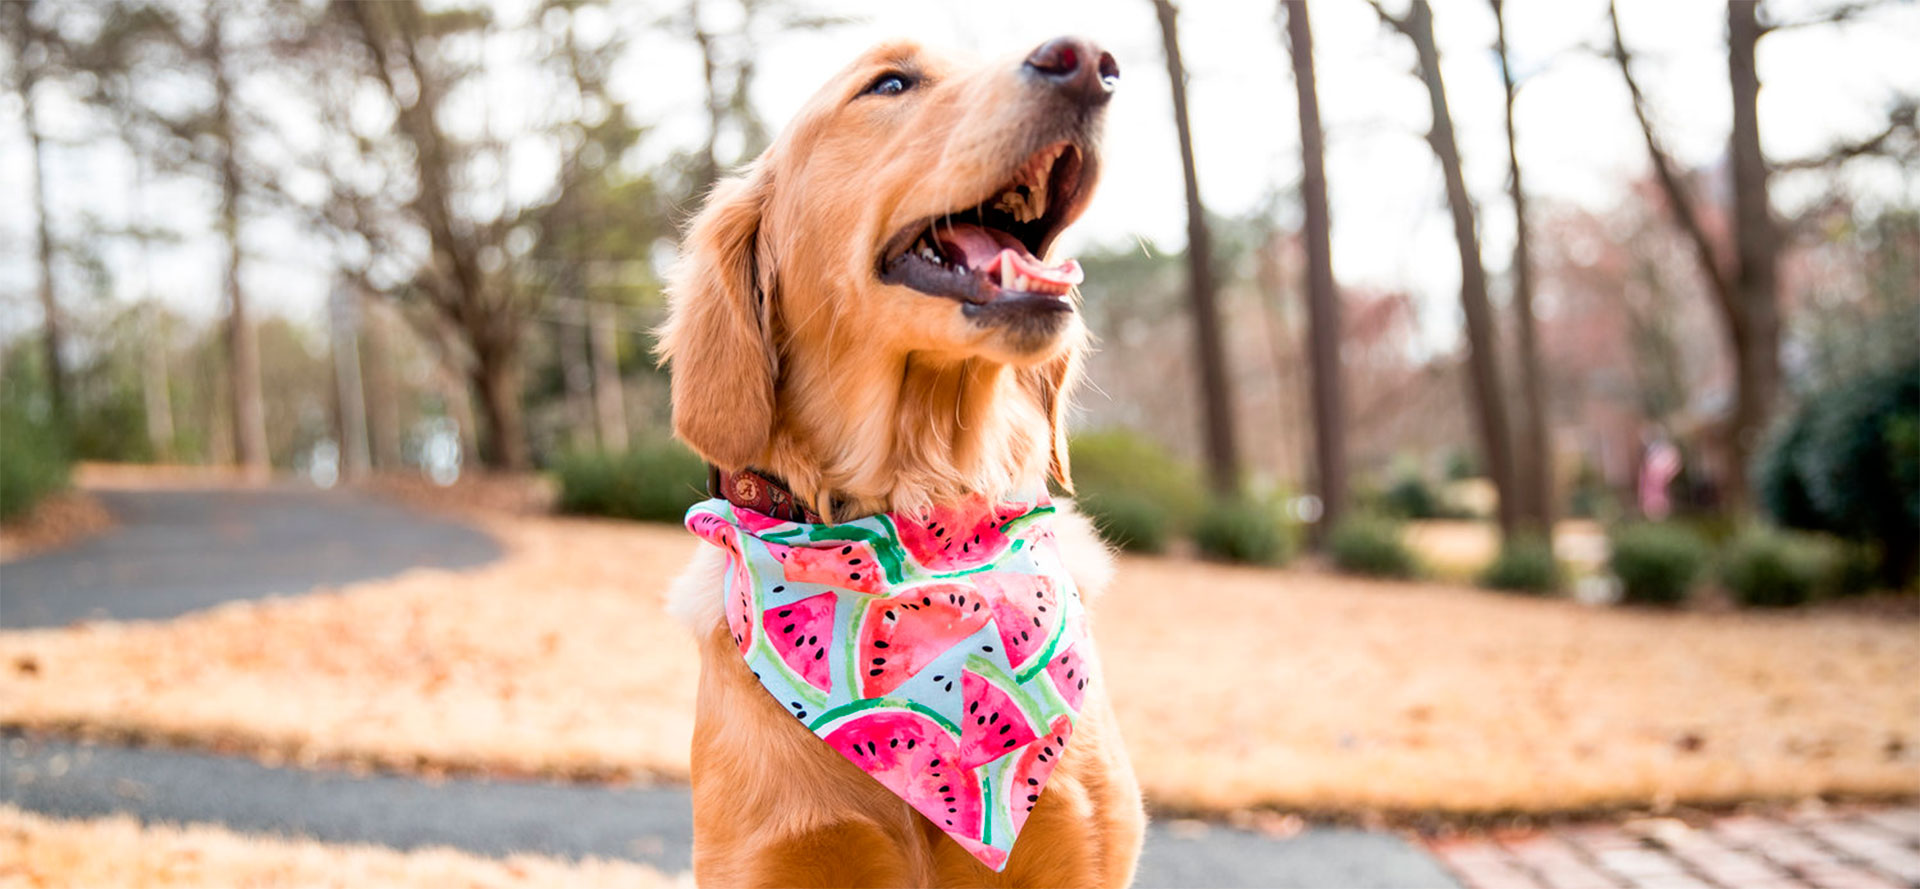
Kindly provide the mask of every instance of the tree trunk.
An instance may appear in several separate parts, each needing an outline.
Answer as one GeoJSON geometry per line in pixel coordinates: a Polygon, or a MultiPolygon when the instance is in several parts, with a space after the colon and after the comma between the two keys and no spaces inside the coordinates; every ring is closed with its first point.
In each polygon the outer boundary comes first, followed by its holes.
{"type": "Polygon", "coordinates": [[[555,330],[557,352],[561,367],[564,391],[564,404],[570,439],[579,447],[607,447],[598,435],[593,400],[593,367],[589,354],[588,311],[584,300],[576,296],[582,290],[577,285],[566,288],[576,294],[575,298],[562,304],[555,330]]]}
{"type": "Polygon", "coordinates": [[[1523,408],[1516,443],[1516,519],[1521,529],[1538,533],[1550,541],[1554,515],[1553,453],[1549,437],[1545,401],[1545,373],[1538,356],[1536,321],[1533,310],[1534,286],[1530,257],[1528,213],[1521,168],[1518,161],[1514,111],[1517,89],[1507,51],[1502,0],[1490,0],[1496,20],[1496,47],[1505,93],[1505,116],[1510,172],[1509,191],[1515,214],[1516,234],[1512,260],[1513,282],[1513,307],[1523,408]]]}
{"type": "Polygon", "coordinates": [[[1732,295],[1745,345],[1736,355],[1738,386],[1733,418],[1727,433],[1732,466],[1721,493],[1728,507],[1744,513],[1749,504],[1747,472],[1750,460],[1768,423],[1778,390],[1780,333],[1777,260],[1780,237],[1769,203],[1769,173],[1760,142],[1757,120],[1758,81],[1755,61],[1757,41],[1764,32],[1757,19],[1757,3],[1735,0],[1729,3],[1729,66],[1733,116],[1730,144],[1734,228],[1737,265],[1732,284],[1732,295]]]}
{"type": "Polygon", "coordinates": [[[1220,333],[1207,224],[1197,182],[1186,97],[1185,75],[1178,43],[1175,8],[1169,0],[1153,0],[1159,21],[1168,72],[1184,176],[1188,219],[1187,265],[1202,401],[1208,478],[1214,493],[1230,497],[1238,492],[1240,470],[1224,344],[1220,333]]]}
{"type": "Polygon", "coordinates": [[[363,479],[371,469],[371,461],[365,393],[360,364],[359,337],[360,318],[358,292],[342,284],[332,294],[332,346],[340,421],[340,449],[346,477],[353,480],[363,479]]]}
{"type": "Polygon", "coordinates": [[[387,318],[382,317],[371,300],[364,300],[361,307],[364,311],[361,329],[361,362],[366,382],[366,393],[371,463],[377,469],[395,469],[403,464],[401,420],[392,363],[392,337],[387,318]]]}
{"type": "Polygon", "coordinates": [[[1415,0],[1406,19],[1397,24],[1416,46],[1421,75],[1429,94],[1433,124],[1427,138],[1441,165],[1461,264],[1461,296],[1469,348],[1468,362],[1470,393],[1475,406],[1478,431],[1486,466],[1498,493],[1498,519],[1503,539],[1512,537],[1516,529],[1516,501],[1512,458],[1495,332],[1470,196],[1466,190],[1433,34],[1431,9],[1426,0],[1415,0]]]}
{"type": "Polygon", "coordinates": [[[27,60],[28,50],[34,39],[34,27],[30,19],[33,3],[6,3],[16,85],[23,102],[22,120],[30,145],[30,157],[33,164],[32,199],[36,216],[36,251],[39,275],[37,294],[43,313],[42,341],[50,401],[56,424],[64,431],[69,418],[68,387],[61,357],[62,345],[61,322],[53,281],[53,249],[45,184],[45,148],[35,112],[34,93],[39,74],[27,60]]]}
{"type": "Polygon", "coordinates": [[[518,371],[510,350],[483,349],[476,352],[472,383],[480,397],[481,420],[485,427],[481,453],[484,462],[490,467],[512,471],[523,471],[531,467],[531,460],[523,430],[518,371]]]}
{"type": "Polygon", "coordinates": [[[1341,518],[1346,501],[1345,418],[1341,363],[1341,308],[1331,264],[1329,207],[1324,166],[1324,139],[1319,115],[1308,10],[1304,0],[1285,2],[1289,48],[1298,98],[1299,121],[1303,152],[1302,197],[1305,211],[1306,285],[1309,313],[1308,349],[1311,363],[1316,463],[1315,486],[1322,503],[1322,514],[1312,530],[1316,545],[1324,543],[1326,532],[1341,518]]]}
{"type": "Polygon", "coordinates": [[[614,306],[604,303],[590,303],[588,311],[593,390],[596,420],[601,445],[605,450],[619,452],[627,451],[629,440],[623,386],[617,359],[617,332],[614,306]]]}
{"type": "Polygon", "coordinates": [[[154,459],[159,463],[173,462],[175,432],[171,406],[167,327],[161,307],[149,298],[143,309],[145,329],[142,335],[143,361],[142,386],[147,434],[154,459]]]}
{"type": "Polygon", "coordinates": [[[221,147],[219,173],[221,194],[219,228],[225,250],[224,285],[228,307],[227,343],[236,457],[248,477],[263,480],[271,471],[261,389],[258,345],[239,280],[242,253],[238,238],[239,199],[242,186],[237,155],[236,135],[232,119],[232,84],[227,68],[220,11],[209,11],[203,51],[215,85],[213,135],[221,147]]]}

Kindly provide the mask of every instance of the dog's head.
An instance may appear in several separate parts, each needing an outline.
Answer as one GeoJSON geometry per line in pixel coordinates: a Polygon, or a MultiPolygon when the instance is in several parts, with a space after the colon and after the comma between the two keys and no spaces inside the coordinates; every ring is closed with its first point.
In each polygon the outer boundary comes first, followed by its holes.
{"type": "Polygon", "coordinates": [[[1060,38],[1020,55],[988,62],[964,61],[903,41],[873,47],[819,91],[769,149],[739,177],[719,184],[692,226],[674,283],[660,352],[673,363],[675,431],[712,462],[733,468],[759,460],[771,443],[785,374],[818,372],[838,355],[896,356],[903,362],[985,362],[1024,371],[1057,366],[1049,412],[1064,403],[1063,386],[1085,334],[1076,306],[1079,264],[1049,257],[1055,238],[1084,210],[1098,176],[1100,124],[1119,73],[1112,57],[1084,39],[1060,38]]]}

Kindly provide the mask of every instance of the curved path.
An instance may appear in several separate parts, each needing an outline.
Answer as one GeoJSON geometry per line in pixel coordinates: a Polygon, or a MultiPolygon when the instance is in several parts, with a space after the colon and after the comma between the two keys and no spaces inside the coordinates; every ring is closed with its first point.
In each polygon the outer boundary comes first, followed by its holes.
{"type": "MultiPolygon", "coordinates": [[[[63,818],[126,813],[148,822],[212,822],[239,831],[300,835],[323,841],[379,844],[402,849],[444,845],[486,855],[531,852],[564,857],[597,856],[641,861],[671,873],[690,867],[691,803],[685,787],[618,788],[596,785],[470,780],[427,782],[405,777],[275,768],[238,758],[177,751],[94,746],[15,736],[0,737],[0,803],[63,818]]],[[[238,599],[287,594],[394,574],[416,567],[470,568],[499,557],[498,546],[474,529],[360,494],[288,488],[96,492],[120,523],[105,535],[73,547],[0,566],[0,629],[58,626],[87,618],[162,619],[238,599]]],[[[1317,827],[1285,840],[1219,826],[1183,823],[1151,827],[1136,886],[1453,887],[1458,884],[1432,859],[1395,835],[1317,827]]]]}
{"type": "Polygon", "coordinates": [[[468,568],[499,558],[500,547],[478,530],[353,491],[324,492],[291,486],[254,489],[95,490],[118,524],[100,536],[72,546],[0,566],[0,629],[60,626],[85,619],[166,619],[233,600],[288,594],[393,575],[415,567],[468,568]]]}

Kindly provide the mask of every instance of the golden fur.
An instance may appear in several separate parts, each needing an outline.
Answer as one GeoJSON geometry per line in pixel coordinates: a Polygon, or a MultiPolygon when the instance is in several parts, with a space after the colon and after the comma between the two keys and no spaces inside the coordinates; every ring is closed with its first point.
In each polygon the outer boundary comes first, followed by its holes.
{"type": "MultiPolygon", "coordinates": [[[[670,315],[661,337],[661,357],[672,364],[674,431],[709,461],[728,470],[750,466],[775,474],[827,518],[913,510],[976,492],[995,499],[1053,478],[1070,490],[1063,419],[1087,336],[1076,312],[1041,331],[969,321],[956,302],[879,282],[876,264],[889,239],[914,223],[985,198],[1031,150],[1025,134],[1047,113],[1018,74],[1019,59],[969,64],[898,41],[873,48],[822,88],[775,143],[742,175],[719,185],[693,224],[670,292],[670,315]],[[904,96],[861,100],[861,89],[888,70],[911,74],[916,86],[904,96]]],[[[817,739],[761,689],[724,630],[721,609],[723,553],[705,549],[676,584],[673,608],[700,636],[702,667],[692,764],[696,878],[704,885],[1122,886],[1130,882],[1145,822],[1139,794],[1100,681],[1093,682],[1073,742],[1023,831],[1004,873],[989,871],[924,818],[817,739]]],[[[1064,560],[1089,601],[1111,574],[1109,555],[1084,519],[1062,508],[1057,531],[1064,560]]]]}

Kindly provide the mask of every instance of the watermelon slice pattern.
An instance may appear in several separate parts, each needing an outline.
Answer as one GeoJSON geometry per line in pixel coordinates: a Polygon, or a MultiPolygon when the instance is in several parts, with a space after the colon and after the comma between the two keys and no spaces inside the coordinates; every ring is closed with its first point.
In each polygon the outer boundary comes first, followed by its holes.
{"type": "Polygon", "coordinates": [[[899,796],[992,870],[1001,871],[1070,736],[1089,681],[1079,655],[1088,649],[1082,603],[1055,550],[1051,503],[1043,496],[994,505],[977,498],[916,515],[884,514],[829,526],[780,521],[715,499],[695,505],[687,515],[687,527],[728,554],[725,624],[751,670],[776,701],[843,756],[899,796]]]}

